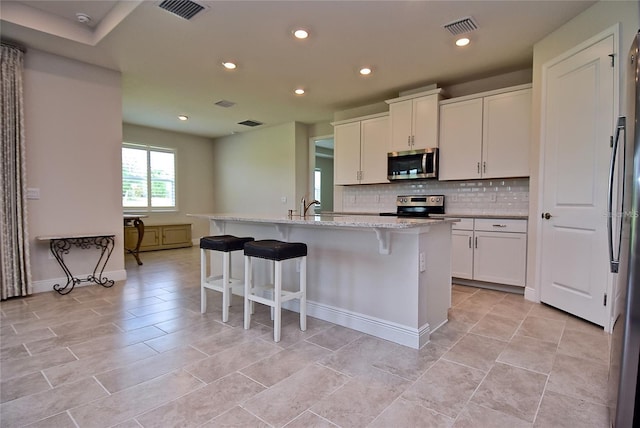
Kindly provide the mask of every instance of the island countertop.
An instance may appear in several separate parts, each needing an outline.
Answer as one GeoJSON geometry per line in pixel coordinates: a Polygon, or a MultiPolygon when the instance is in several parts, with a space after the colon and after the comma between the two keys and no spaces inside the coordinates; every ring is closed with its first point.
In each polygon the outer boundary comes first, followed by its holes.
{"type": "Polygon", "coordinates": [[[324,227],[370,228],[389,229],[406,229],[417,228],[437,224],[458,222],[458,219],[440,218],[404,218],[370,215],[327,214],[313,215],[302,217],[298,215],[288,216],[265,215],[251,214],[234,214],[214,213],[212,214],[187,214],[190,216],[198,218],[203,218],[214,221],[220,221],[264,223],[287,225],[302,225],[324,227]]]}

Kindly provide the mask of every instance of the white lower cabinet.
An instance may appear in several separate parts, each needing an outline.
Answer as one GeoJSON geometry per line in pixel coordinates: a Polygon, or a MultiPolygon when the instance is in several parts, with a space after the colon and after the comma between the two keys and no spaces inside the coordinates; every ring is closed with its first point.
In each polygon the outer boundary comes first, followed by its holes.
{"type": "Polygon", "coordinates": [[[474,234],[473,229],[474,219],[461,219],[460,223],[454,223],[452,229],[452,276],[465,279],[473,279],[473,240],[474,234]]]}
{"type": "Polygon", "coordinates": [[[458,278],[524,287],[526,274],[526,254],[527,236],[526,232],[527,224],[526,220],[500,219],[464,219],[460,222],[454,224],[452,234],[452,276],[458,278]]]}

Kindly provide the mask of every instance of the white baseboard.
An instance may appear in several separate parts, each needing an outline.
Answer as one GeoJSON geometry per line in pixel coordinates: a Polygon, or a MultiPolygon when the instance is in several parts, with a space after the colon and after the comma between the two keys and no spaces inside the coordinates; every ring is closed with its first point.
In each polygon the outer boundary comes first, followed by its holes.
{"type": "Polygon", "coordinates": [[[540,297],[538,293],[537,289],[532,288],[530,287],[526,287],[525,289],[524,298],[529,301],[540,303],[540,297]]]}
{"type": "MultiPolygon", "coordinates": [[[[53,291],[53,286],[56,284],[64,285],[67,281],[67,277],[54,278],[32,282],[32,289],[33,293],[37,293],[53,291]]],[[[127,277],[126,270],[122,270],[103,272],[102,276],[114,281],[124,281],[127,277]]],[[[92,282],[82,282],[74,287],[76,288],[91,285],[95,286],[99,285],[92,282]]],[[[86,278],[92,273],[85,273],[77,276],[77,278],[86,278]]]]}
{"type": "MultiPolygon", "coordinates": [[[[307,314],[310,316],[368,334],[415,349],[419,349],[429,342],[430,333],[434,332],[427,323],[418,329],[399,324],[339,308],[311,301],[307,301],[307,314]]],[[[299,313],[299,303],[296,299],[283,304],[284,309],[285,308],[299,313]]]]}

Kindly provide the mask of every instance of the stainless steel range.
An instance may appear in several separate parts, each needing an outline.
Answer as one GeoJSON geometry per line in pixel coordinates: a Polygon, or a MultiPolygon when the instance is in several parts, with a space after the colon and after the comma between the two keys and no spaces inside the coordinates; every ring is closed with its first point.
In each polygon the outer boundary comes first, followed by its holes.
{"type": "Polygon", "coordinates": [[[396,204],[397,206],[397,211],[392,213],[382,213],[379,215],[386,216],[411,217],[429,217],[430,214],[445,214],[445,195],[409,195],[407,196],[397,196],[396,204]]]}

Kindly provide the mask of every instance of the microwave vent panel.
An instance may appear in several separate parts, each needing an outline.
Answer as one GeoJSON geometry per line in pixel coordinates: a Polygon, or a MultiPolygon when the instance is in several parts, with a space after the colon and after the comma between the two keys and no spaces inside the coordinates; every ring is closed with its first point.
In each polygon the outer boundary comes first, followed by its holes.
{"type": "Polygon", "coordinates": [[[249,119],[238,123],[238,124],[247,126],[252,127],[258,126],[263,124],[263,123],[258,121],[252,120],[249,119]]]}
{"type": "Polygon", "coordinates": [[[468,16],[451,22],[443,26],[447,30],[453,35],[459,35],[469,33],[476,30],[478,27],[472,16],[468,16]]]}
{"type": "Polygon", "coordinates": [[[195,2],[191,0],[163,0],[157,5],[162,9],[167,11],[177,16],[186,20],[190,20],[199,13],[206,9],[207,7],[195,2]]]}

